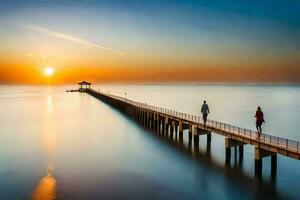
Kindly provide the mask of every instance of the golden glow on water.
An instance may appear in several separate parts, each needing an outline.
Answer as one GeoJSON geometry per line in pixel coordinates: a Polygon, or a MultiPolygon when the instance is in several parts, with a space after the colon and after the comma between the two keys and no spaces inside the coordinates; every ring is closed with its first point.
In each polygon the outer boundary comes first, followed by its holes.
{"type": "Polygon", "coordinates": [[[51,172],[48,172],[48,174],[42,178],[38,184],[37,185],[34,191],[31,199],[34,200],[52,200],[56,199],[56,181],[54,177],[52,176],[51,172]]]}
{"type": "MultiPolygon", "coordinates": [[[[53,161],[57,148],[58,141],[57,136],[53,131],[52,133],[53,128],[51,128],[44,132],[44,133],[42,137],[42,141],[45,153],[45,157],[47,158],[46,163],[47,161],[47,166],[53,168],[53,161]]],[[[46,126],[48,125],[47,123],[46,126]]]]}
{"type": "MultiPolygon", "coordinates": [[[[34,200],[52,200],[56,199],[56,181],[53,175],[54,165],[54,159],[53,161],[57,148],[57,142],[58,144],[57,133],[55,127],[53,107],[53,97],[50,93],[45,100],[46,109],[45,112],[45,119],[43,130],[42,138],[42,142],[44,149],[46,161],[47,169],[47,175],[41,178],[41,179],[35,188],[31,199],[34,200]]],[[[48,91],[51,92],[51,88],[48,88],[48,91]]]]}
{"type": "MultiPolygon", "coordinates": [[[[54,117],[54,108],[53,110],[54,105],[52,93],[47,96],[46,103],[46,111],[45,116],[46,120],[44,124],[44,129],[42,137],[42,143],[44,148],[46,160],[47,160],[47,167],[50,168],[54,168],[53,164],[53,160],[57,149],[57,145],[58,143],[56,125],[54,117]]],[[[49,87],[47,91],[51,91],[51,87],[49,87]]]]}

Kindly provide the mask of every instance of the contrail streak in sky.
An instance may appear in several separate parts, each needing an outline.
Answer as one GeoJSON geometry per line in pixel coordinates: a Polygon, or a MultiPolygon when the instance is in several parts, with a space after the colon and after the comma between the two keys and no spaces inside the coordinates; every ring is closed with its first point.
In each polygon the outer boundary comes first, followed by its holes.
{"type": "Polygon", "coordinates": [[[22,25],[21,27],[40,33],[53,37],[58,38],[69,41],[75,42],[81,44],[86,45],[90,47],[93,47],[116,53],[119,55],[124,55],[124,52],[123,52],[119,50],[103,46],[92,42],[81,38],[77,37],[61,32],[54,31],[40,26],[30,25],[22,25]]]}

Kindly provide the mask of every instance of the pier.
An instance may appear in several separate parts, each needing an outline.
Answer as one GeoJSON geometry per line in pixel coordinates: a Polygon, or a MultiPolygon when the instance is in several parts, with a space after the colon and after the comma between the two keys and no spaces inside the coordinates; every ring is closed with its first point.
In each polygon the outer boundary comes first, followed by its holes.
{"type": "Polygon", "coordinates": [[[226,164],[230,164],[232,147],[236,156],[238,151],[240,159],[243,159],[244,145],[254,145],[254,162],[255,176],[262,176],[263,160],[266,157],[271,157],[271,173],[276,175],[277,167],[277,153],[300,161],[300,146],[298,141],[288,139],[266,134],[262,134],[259,138],[257,132],[228,124],[211,120],[207,120],[205,126],[202,117],[145,104],[122,97],[105,93],[88,88],[79,90],[81,92],[85,92],[119,110],[133,119],[147,127],[152,129],[161,134],[173,138],[173,135],[178,136],[179,141],[183,142],[184,129],[188,134],[189,142],[199,146],[200,136],[205,135],[207,144],[210,148],[211,142],[211,134],[218,134],[224,136],[225,147],[224,151],[226,164]]]}

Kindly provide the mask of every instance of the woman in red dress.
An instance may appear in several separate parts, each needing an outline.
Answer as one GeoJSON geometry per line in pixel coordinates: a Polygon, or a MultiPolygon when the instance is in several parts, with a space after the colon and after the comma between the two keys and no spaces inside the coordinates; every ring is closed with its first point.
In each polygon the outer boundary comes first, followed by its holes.
{"type": "Polygon", "coordinates": [[[262,128],[261,127],[264,122],[265,122],[264,119],[264,115],[262,111],[260,106],[258,106],[255,116],[256,118],[256,126],[258,133],[258,137],[256,138],[259,138],[262,132],[262,128]]]}

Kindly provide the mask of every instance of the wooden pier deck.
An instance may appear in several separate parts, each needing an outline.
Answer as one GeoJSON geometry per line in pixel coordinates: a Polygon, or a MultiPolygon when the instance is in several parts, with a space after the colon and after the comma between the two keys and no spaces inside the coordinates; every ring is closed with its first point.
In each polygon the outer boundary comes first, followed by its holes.
{"type": "Polygon", "coordinates": [[[296,141],[266,134],[261,134],[260,138],[257,138],[257,132],[228,124],[212,120],[208,120],[205,126],[202,117],[158,107],[135,101],[118,96],[104,93],[91,89],[86,89],[85,92],[113,106],[132,117],[134,119],[142,123],[146,126],[153,128],[163,134],[173,134],[174,132],[179,134],[179,138],[183,138],[183,130],[188,128],[189,140],[199,144],[199,135],[207,135],[207,142],[210,143],[211,139],[211,132],[225,136],[225,145],[226,159],[230,159],[231,147],[239,147],[240,153],[243,153],[243,145],[251,144],[255,147],[255,175],[261,175],[262,167],[262,159],[267,156],[271,156],[271,171],[276,173],[277,165],[277,154],[279,154],[296,159],[300,160],[300,145],[298,141],[296,141]]]}

